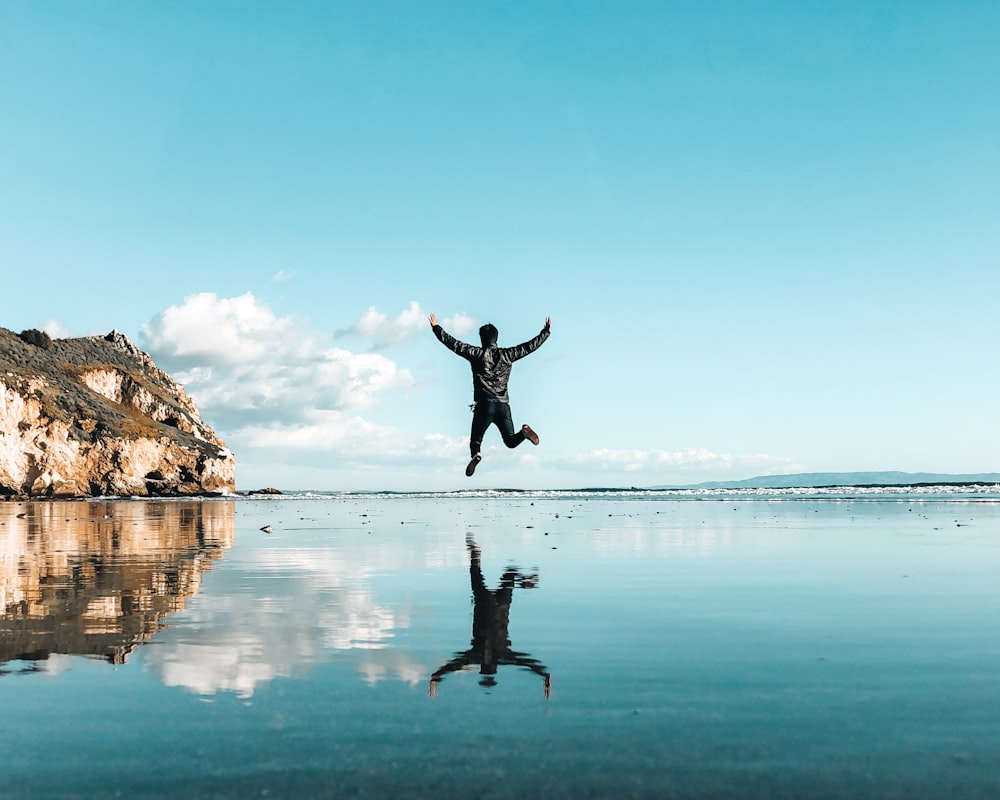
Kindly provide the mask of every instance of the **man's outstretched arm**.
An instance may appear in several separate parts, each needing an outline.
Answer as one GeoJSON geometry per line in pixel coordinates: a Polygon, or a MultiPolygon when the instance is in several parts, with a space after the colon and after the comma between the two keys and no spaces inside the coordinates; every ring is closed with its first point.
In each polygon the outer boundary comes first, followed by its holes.
{"type": "Polygon", "coordinates": [[[513,360],[517,360],[531,353],[539,347],[546,341],[550,334],[551,328],[551,318],[547,317],[544,326],[538,335],[532,339],[516,346],[505,349],[513,360]]]}
{"type": "Polygon", "coordinates": [[[435,335],[441,343],[457,354],[467,359],[475,357],[482,349],[456,339],[443,329],[434,313],[429,314],[429,322],[435,335]]]}

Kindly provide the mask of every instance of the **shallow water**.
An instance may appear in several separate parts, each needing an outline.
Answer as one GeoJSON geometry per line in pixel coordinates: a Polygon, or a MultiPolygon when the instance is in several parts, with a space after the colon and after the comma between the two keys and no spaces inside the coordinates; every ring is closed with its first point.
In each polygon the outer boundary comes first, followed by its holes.
{"type": "Polygon", "coordinates": [[[548,496],[352,496],[247,500],[0,503],[0,729],[4,737],[3,797],[745,797],[1000,797],[1000,504],[983,498],[668,497],[555,494],[548,496]]]}

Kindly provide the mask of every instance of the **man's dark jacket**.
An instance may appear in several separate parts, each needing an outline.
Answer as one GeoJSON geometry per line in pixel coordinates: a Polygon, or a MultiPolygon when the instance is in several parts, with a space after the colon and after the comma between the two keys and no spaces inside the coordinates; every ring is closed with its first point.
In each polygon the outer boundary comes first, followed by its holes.
{"type": "Polygon", "coordinates": [[[513,362],[527,356],[543,344],[549,336],[549,326],[544,327],[538,335],[529,341],[512,347],[503,348],[496,345],[498,333],[494,325],[488,324],[480,328],[482,346],[474,346],[458,340],[449,334],[439,324],[433,327],[434,333],[443,344],[457,354],[469,361],[473,375],[474,397],[475,402],[490,401],[509,402],[507,386],[513,362]]]}

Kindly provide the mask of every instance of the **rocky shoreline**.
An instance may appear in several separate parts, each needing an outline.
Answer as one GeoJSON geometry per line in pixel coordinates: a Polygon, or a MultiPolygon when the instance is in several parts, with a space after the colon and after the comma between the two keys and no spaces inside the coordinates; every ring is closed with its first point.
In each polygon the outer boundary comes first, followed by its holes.
{"type": "Polygon", "coordinates": [[[117,330],[103,336],[53,340],[41,331],[26,331],[19,335],[0,327],[0,498],[155,497],[216,496],[235,493],[234,457],[222,440],[202,421],[198,410],[180,385],[158,368],[150,357],[117,330]]]}

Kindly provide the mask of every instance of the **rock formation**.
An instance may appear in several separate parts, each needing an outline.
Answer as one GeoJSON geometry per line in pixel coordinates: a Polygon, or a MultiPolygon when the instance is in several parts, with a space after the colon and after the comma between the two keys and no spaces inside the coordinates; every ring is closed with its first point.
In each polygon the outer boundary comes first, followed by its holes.
{"type": "Polygon", "coordinates": [[[234,492],[234,458],[222,441],[206,426],[184,389],[161,370],[124,335],[114,330],[105,336],[53,340],[40,331],[26,331],[19,335],[0,327],[0,495],[60,497],[95,496],[173,496],[214,494],[234,492]]]}

